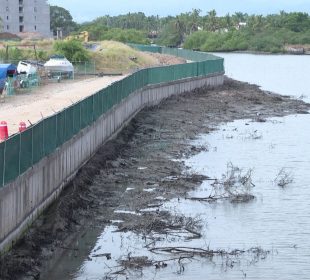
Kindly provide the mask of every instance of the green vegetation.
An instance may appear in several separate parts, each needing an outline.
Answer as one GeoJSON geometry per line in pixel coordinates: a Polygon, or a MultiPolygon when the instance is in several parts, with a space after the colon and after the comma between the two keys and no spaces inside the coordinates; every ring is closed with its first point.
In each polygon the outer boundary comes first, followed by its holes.
{"type": "Polygon", "coordinates": [[[147,39],[146,34],[145,32],[133,29],[126,29],[126,30],[118,28],[106,29],[102,29],[98,30],[94,25],[90,30],[84,29],[90,32],[90,39],[97,40],[95,41],[111,40],[126,43],[148,44],[149,44],[149,40],[147,39]]]}
{"type": "Polygon", "coordinates": [[[156,58],[149,54],[140,52],[131,48],[126,45],[119,42],[111,41],[104,41],[100,42],[100,46],[96,51],[91,53],[92,60],[95,61],[96,67],[97,72],[105,72],[110,73],[123,72],[121,73],[127,72],[133,69],[148,67],[153,65],[157,65],[159,64],[156,58]]]}
{"type": "Polygon", "coordinates": [[[0,61],[17,64],[21,60],[39,60],[43,62],[48,60],[51,55],[58,54],[64,55],[69,61],[73,62],[75,67],[82,66],[82,72],[89,67],[93,74],[95,70],[98,73],[102,72],[107,73],[127,73],[140,68],[150,67],[156,65],[161,65],[160,60],[154,55],[138,51],[120,42],[112,41],[104,41],[88,44],[89,49],[85,48],[82,42],[76,40],[62,41],[43,40],[41,41],[22,41],[18,43],[14,42],[8,42],[9,46],[7,54],[5,48],[0,49],[0,61]],[[33,47],[29,47],[34,44],[36,45],[36,53],[33,47]]]}
{"type": "Polygon", "coordinates": [[[121,42],[125,43],[129,43],[148,44],[149,42],[150,41],[146,38],[146,34],[145,32],[133,29],[127,29],[127,30],[116,28],[114,28],[109,30],[99,39],[102,40],[112,40],[121,42]]]}
{"type": "Polygon", "coordinates": [[[47,60],[50,54],[49,52],[41,48],[37,48],[35,52],[34,47],[26,47],[21,44],[16,44],[16,42],[11,42],[13,43],[8,42],[9,47],[8,48],[8,49],[4,48],[0,49],[0,60],[3,61],[8,61],[14,63],[16,63],[21,60],[36,60],[43,61],[47,60]]]}
{"type": "Polygon", "coordinates": [[[282,12],[278,15],[270,15],[265,17],[261,16],[250,16],[243,14],[234,17],[228,15],[224,18],[219,17],[214,19],[214,24],[201,31],[195,32],[186,38],[183,47],[190,49],[199,49],[203,51],[229,51],[244,50],[268,52],[284,52],[287,45],[305,45],[310,44],[310,18],[308,14],[304,13],[286,13],[282,12]],[[243,20],[241,25],[236,22],[243,20]]]}
{"type": "MultiPolygon", "coordinates": [[[[176,16],[158,17],[160,16],[147,16],[143,13],[129,13],[125,15],[113,16],[102,16],[92,21],[79,24],[74,22],[69,11],[57,6],[51,6],[51,29],[55,32],[62,29],[64,36],[88,30],[90,41],[98,41],[111,40],[126,43],[148,44],[153,43],[166,46],[183,47],[189,49],[198,49],[204,51],[240,51],[277,52],[285,52],[290,46],[302,47],[310,51],[310,18],[308,14],[299,12],[289,13],[282,11],[278,14],[264,16],[260,15],[250,15],[238,12],[232,15],[218,16],[214,9],[203,15],[200,9],[194,9],[190,12],[180,14],[176,16]]],[[[34,59],[45,60],[54,52],[65,55],[70,61],[88,61],[93,54],[84,48],[83,44],[77,41],[58,41],[53,44],[49,42],[38,41],[34,43],[38,46],[36,56],[31,48],[10,47],[8,57],[15,60],[26,59],[34,59]]],[[[6,58],[7,54],[3,48],[0,52],[0,58],[6,58]]]]}
{"type": "Polygon", "coordinates": [[[225,33],[214,33],[207,31],[200,31],[193,34],[187,38],[184,44],[184,48],[191,49],[196,49],[204,51],[241,51],[246,50],[266,52],[277,52],[284,51],[284,45],[290,42],[284,40],[283,31],[275,36],[273,31],[266,32],[252,33],[245,30],[241,31],[229,31],[225,33]]]}
{"type": "Polygon", "coordinates": [[[69,11],[61,7],[55,6],[50,6],[50,14],[51,24],[50,22],[52,32],[56,35],[57,28],[60,28],[62,31],[64,36],[68,35],[71,32],[75,31],[77,28],[77,23],[74,22],[72,17],[69,11]]]}
{"type": "Polygon", "coordinates": [[[106,29],[118,28],[123,29],[132,29],[144,31],[159,30],[161,19],[157,16],[147,16],[141,12],[136,13],[129,13],[125,15],[113,16],[106,15],[106,16],[99,17],[93,21],[84,23],[79,26],[80,29],[83,30],[92,26],[99,26],[106,29]]]}
{"type": "Polygon", "coordinates": [[[76,40],[64,41],[55,41],[55,42],[47,40],[46,41],[37,41],[33,42],[29,41],[23,41],[17,44],[13,42],[12,43],[8,42],[8,47],[7,51],[6,48],[0,49],[0,60],[7,60],[16,63],[21,60],[33,60],[46,61],[53,54],[61,54],[71,61],[89,61],[90,55],[88,51],[84,47],[82,43],[76,40]],[[34,49],[33,45],[36,45],[36,50],[34,49]]]}
{"type": "Polygon", "coordinates": [[[142,43],[153,42],[161,45],[172,46],[180,46],[191,49],[200,49],[204,51],[228,51],[243,50],[273,52],[284,52],[287,45],[305,45],[310,44],[310,18],[308,14],[299,12],[289,13],[282,11],[278,14],[274,14],[265,16],[259,15],[250,15],[238,12],[232,15],[218,16],[215,10],[211,10],[205,15],[201,15],[201,10],[195,9],[190,12],[181,14],[174,17],[170,16],[162,18],[155,16],[146,16],[142,13],[131,13],[114,17],[106,16],[100,17],[91,22],[86,23],[79,25],[79,30],[88,30],[92,40],[98,40],[111,39],[123,42],[142,43]]]}
{"type": "Polygon", "coordinates": [[[70,40],[68,41],[56,41],[53,46],[54,51],[55,53],[64,55],[69,61],[77,62],[80,61],[88,61],[90,58],[90,56],[87,50],[86,50],[81,42],[76,40],[70,40]]]}
{"type": "Polygon", "coordinates": [[[102,16],[92,21],[79,24],[74,23],[68,10],[53,5],[51,11],[52,17],[51,21],[52,29],[62,28],[66,32],[75,32],[88,31],[90,36],[90,40],[96,41],[111,40],[127,43],[135,43],[142,44],[155,43],[160,45],[182,47],[190,49],[199,49],[205,51],[229,51],[244,50],[270,52],[283,52],[288,45],[306,45],[310,44],[310,18],[308,14],[299,12],[287,13],[282,11],[278,14],[274,14],[265,16],[259,15],[250,15],[239,12],[231,15],[218,16],[215,10],[212,10],[203,15],[201,10],[195,8],[190,12],[180,14],[176,16],[169,16],[160,18],[159,16],[147,16],[143,13],[129,13],[125,15],[113,16],[102,16]]]}
{"type": "Polygon", "coordinates": [[[0,49],[0,60],[6,61],[7,60],[15,63],[21,60],[35,60],[44,61],[48,60],[49,56],[55,54],[61,54],[71,61],[88,61],[91,57],[88,51],[84,47],[82,43],[76,40],[64,41],[57,41],[43,40],[34,42],[28,41],[23,41],[16,44],[16,42],[8,42],[8,49],[4,48],[0,49]],[[34,44],[37,47],[34,50],[34,44]]]}
{"type": "MultiPolygon", "coordinates": [[[[61,30],[64,37],[70,34],[76,34],[82,31],[88,31],[90,36],[90,40],[96,41],[111,40],[122,42],[144,44],[149,44],[150,42],[147,37],[147,31],[145,20],[150,19],[142,13],[129,14],[125,16],[111,17],[107,16],[98,18],[91,22],[87,22],[80,25],[74,22],[69,11],[61,7],[55,6],[51,6],[51,29],[56,36],[57,30],[61,30]]],[[[147,24],[151,29],[155,21],[155,16],[153,22],[147,24]]]]}
{"type": "Polygon", "coordinates": [[[177,46],[181,44],[183,40],[182,33],[180,32],[179,31],[178,21],[172,21],[168,23],[167,23],[160,34],[158,39],[156,42],[160,45],[169,46],[173,47],[177,46]]]}

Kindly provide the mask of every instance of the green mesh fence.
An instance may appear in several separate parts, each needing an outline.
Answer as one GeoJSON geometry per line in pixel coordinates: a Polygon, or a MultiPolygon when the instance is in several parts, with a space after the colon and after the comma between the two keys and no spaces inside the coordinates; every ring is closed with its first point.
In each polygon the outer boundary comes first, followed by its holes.
{"type": "Polygon", "coordinates": [[[45,156],[44,151],[44,121],[42,121],[38,123],[32,128],[33,138],[33,164],[37,163],[38,162],[45,156]]]}
{"type": "Polygon", "coordinates": [[[88,125],[92,123],[93,121],[93,105],[94,103],[93,96],[91,96],[87,98],[83,101],[86,103],[87,110],[87,114],[85,115],[84,115],[86,123],[86,125],[88,125]]]}
{"type": "Polygon", "coordinates": [[[72,106],[68,108],[64,111],[65,113],[65,123],[64,138],[64,142],[68,141],[74,134],[74,111],[73,106],[72,106]]]}
{"type": "Polygon", "coordinates": [[[57,116],[51,116],[53,117],[46,118],[44,121],[44,151],[45,155],[49,155],[50,154],[56,149],[57,145],[57,116]]]}
{"type": "Polygon", "coordinates": [[[63,110],[65,111],[60,112],[56,115],[57,117],[57,122],[56,124],[57,128],[56,139],[56,143],[57,147],[61,146],[64,142],[65,136],[65,127],[66,123],[65,112],[67,110],[63,110]]]}
{"type": "Polygon", "coordinates": [[[20,173],[22,173],[26,171],[33,163],[33,149],[37,147],[33,147],[33,131],[31,128],[30,130],[26,130],[25,132],[21,134],[20,151],[21,149],[20,158],[20,173]]]}
{"type": "Polygon", "coordinates": [[[94,113],[93,111],[94,116],[94,120],[96,120],[102,115],[103,111],[102,92],[101,94],[101,92],[97,92],[97,93],[93,95],[94,109],[94,113]]]}
{"type": "Polygon", "coordinates": [[[107,88],[103,90],[102,91],[102,96],[103,100],[102,98],[103,106],[103,113],[106,113],[109,109],[110,108],[109,105],[109,93],[110,87],[107,88]]]}
{"type": "Polygon", "coordinates": [[[5,143],[3,142],[1,143],[0,144],[0,187],[4,185],[4,168],[5,152],[5,143]]]}
{"type": "Polygon", "coordinates": [[[94,61],[86,62],[77,62],[73,61],[72,63],[74,67],[74,74],[75,76],[84,75],[95,75],[96,73],[96,65],[94,61]]]}
{"type": "Polygon", "coordinates": [[[5,146],[5,156],[4,177],[4,185],[12,180],[13,180],[20,174],[19,171],[20,148],[20,135],[16,135],[16,136],[11,138],[6,141],[5,146]]]}
{"type": "Polygon", "coordinates": [[[73,110],[73,133],[76,134],[79,132],[82,127],[81,120],[81,106],[82,102],[79,102],[72,106],[73,110]]]}
{"type": "Polygon", "coordinates": [[[144,45],[138,44],[131,44],[129,43],[128,45],[133,48],[140,49],[138,50],[143,51],[157,53],[161,53],[161,49],[163,49],[159,46],[144,45]]]}
{"type": "MultiPolygon", "coordinates": [[[[123,79],[73,105],[54,115],[43,120],[21,133],[15,135],[4,142],[0,143],[0,187],[1,187],[18,177],[22,173],[46,156],[55,151],[55,149],[70,139],[82,129],[91,124],[114,106],[119,103],[133,92],[146,86],[156,84],[169,82],[192,77],[206,76],[211,74],[224,73],[224,63],[223,59],[212,55],[201,52],[194,52],[189,50],[177,49],[154,46],[147,46],[130,44],[131,46],[143,51],[155,52],[179,56],[193,62],[182,64],[151,68],[147,69],[142,69],[123,79]]],[[[80,73],[89,73],[94,69],[94,65],[79,64],[80,73]]]]}

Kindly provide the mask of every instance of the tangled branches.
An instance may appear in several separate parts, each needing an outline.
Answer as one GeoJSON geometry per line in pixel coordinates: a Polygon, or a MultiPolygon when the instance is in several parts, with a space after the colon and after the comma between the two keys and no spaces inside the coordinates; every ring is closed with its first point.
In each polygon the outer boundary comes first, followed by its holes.
{"type": "Polygon", "coordinates": [[[293,183],[294,180],[293,175],[284,168],[281,168],[281,169],[278,173],[274,181],[274,183],[283,188],[288,185],[292,183],[293,183]]]}
{"type": "Polygon", "coordinates": [[[212,193],[208,197],[200,198],[192,197],[188,199],[194,200],[212,202],[221,199],[229,199],[230,201],[235,203],[240,202],[247,202],[255,198],[251,193],[252,188],[255,186],[252,181],[252,174],[253,170],[251,169],[244,173],[243,173],[241,168],[234,166],[231,162],[227,164],[227,170],[225,174],[223,174],[221,179],[216,179],[212,185],[213,189],[212,193]]]}
{"type": "Polygon", "coordinates": [[[201,237],[200,228],[201,230],[201,221],[199,217],[191,218],[193,217],[187,217],[183,215],[177,216],[171,215],[167,212],[163,211],[156,212],[146,212],[139,216],[133,216],[127,217],[127,221],[124,222],[119,225],[119,231],[132,231],[139,234],[141,233],[146,236],[152,234],[161,234],[166,236],[170,235],[177,236],[183,236],[187,239],[195,239],[201,237]]]}

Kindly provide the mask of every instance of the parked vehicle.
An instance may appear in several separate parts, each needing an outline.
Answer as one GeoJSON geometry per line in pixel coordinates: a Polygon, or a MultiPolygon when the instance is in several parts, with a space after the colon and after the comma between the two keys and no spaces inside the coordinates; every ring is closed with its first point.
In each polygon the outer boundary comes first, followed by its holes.
{"type": "Polygon", "coordinates": [[[21,61],[18,63],[17,70],[18,74],[33,74],[37,73],[37,67],[32,63],[28,61],[21,61]]]}

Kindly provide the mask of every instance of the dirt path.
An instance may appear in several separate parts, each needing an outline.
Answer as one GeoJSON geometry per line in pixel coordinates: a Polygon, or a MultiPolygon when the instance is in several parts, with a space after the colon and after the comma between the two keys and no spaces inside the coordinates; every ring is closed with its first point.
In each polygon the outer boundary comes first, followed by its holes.
{"type": "MultiPolygon", "coordinates": [[[[1,259],[0,268],[0,279],[40,279],[45,279],[46,266],[58,259],[56,256],[67,250],[74,250],[72,241],[78,235],[82,235],[90,227],[103,228],[107,225],[111,225],[113,220],[123,220],[118,224],[119,230],[140,232],[146,234],[158,231],[167,226],[172,217],[167,213],[159,213],[160,221],[149,214],[141,214],[140,210],[160,203],[159,196],[163,199],[168,199],[176,197],[184,197],[188,191],[197,187],[204,177],[185,173],[182,158],[200,152],[187,141],[193,139],[202,133],[208,133],[221,123],[244,118],[249,118],[255,121],[261,121],[270,116],[281,116],[298,113],[306,113],[310,109],[310,105],[284,96],[263,92],[256,86],[227,79],[222,87],[211,90],[202,89],[176,97],[172,97],[153,108],[146,109],[139,113],[133,121],[121,132],[117,138],[107,143],[78,174],[71,184],[65,190],[60,199],[37,220],[34,225],[21,241],[15,246],[13,250],[1,259]],[[130,215],[119,212],[114,212],[115,209],[137,212],[141,215],[130,215]],[[133,190],[128,193],[127,189],[134,186],[133,190]],[[144,191],[152,188],[152,192],[144,191]]],[[[75,253],[80,254],[77,249],[75,253]]]]}
{"type": "Polygon", "coordinates": [[[44,117],[50,116],[56,112],[59,111],[84,98],[91,95],[114,82],[123,78],[125,76],[106,76],[104,77],[95,77],[84,79],[79,81],[73,80],[72,81],[68,80],[57,83],[57,82],[44,85],[27,93],[19,94],[12,96],[6,96],[5,99],[0,98],[0,121],[6,121],[8,124],[9,134],[11,135],[18,132],[19,122],[22,121],[26,122],[27,126],[29,125],[28,119],[33,124],[37,122],[44,117]]]}

